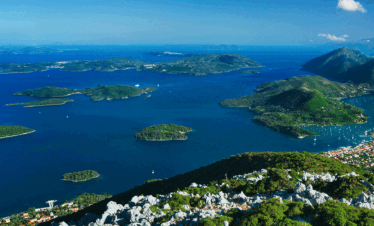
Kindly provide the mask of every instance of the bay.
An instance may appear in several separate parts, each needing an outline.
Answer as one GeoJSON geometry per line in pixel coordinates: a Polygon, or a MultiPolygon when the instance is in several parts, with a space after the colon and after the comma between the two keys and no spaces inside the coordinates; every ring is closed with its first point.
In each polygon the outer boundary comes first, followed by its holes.
{"type": "MultiPolygon", "coordinates": [[[[353,126],[343,126],[344,130],[354,133],[357,138],[353,140],[339,139],[339,130],[333,127],[325,129],[315,143],[313,138],[296,139],[284,136],[252,123],[253,115],[244,108],[228,108],[217,105],[222,100],[252,94],[256,86],[268,81],[284,79],[289,77],[310,74],[299,70],[302,64],[311,59],[322,54],[324,50],[272,48],[265,47],[247,51],[235,51],[265,65],[258,74],[241,74],[237,71],[222,74],[201,76],[175,75],[141,72],[132,70],[109,72],[66,72],[55,69],[42,72],[23,74],[4,74],[0,76],[0,125],[21,125],[37,130],[29,135],[0,140],[0,217],[23,211],[30,207],[47,207],[46,200],[58,200],[57,204],[70,200],[84,192],[117,194],[142,183],[147,180],[157,178],[167,178],[184,173],[234,155],[247,152],[275,151],[273,152],[298,151],[319,152],[353,144],[369,138],[358,137],[371,128],[373,111],[370,107],[373,101],[371,96],[352,98],[344,100],[364,109],[370,117],[368,124],[353,126]],[[70,88],[80,88],[95,87],[99,85],[132,85],[139,84],[141,88],[152,86],[157,88],[148,99],[145,95],[129,99],[93,102],[83,95],[70,96],[74,101],[60,106],[25,108],[21,106],[4,106],[9,103],[38,100],[38,98],[23,96],[12,96],[14,92],[46,86],[54,86],[70,88]],[[134,134],[139,130],[153,124],[171,123],[192,127],[194,132],[188,133],[188,141],[150,142],[134,140],[134,134]],[[89,169],[100,173],[101,177],[82,183],[60,181],[62,174],[89,169]]],[[[35,56],[26,55],[7,57],[0,57],[1,62],[39,62],[69,60],[98,59],[113,57],[128,57],[149,62],[165,61],[175,59],[171,57],[156,57],[143,54],[150,50],[145,48],[121,49],[100,47],[94,50],[83,50],[35,56]]],[[[315,131],[321,131],[320,127],[310,127],[315,131]]]]}

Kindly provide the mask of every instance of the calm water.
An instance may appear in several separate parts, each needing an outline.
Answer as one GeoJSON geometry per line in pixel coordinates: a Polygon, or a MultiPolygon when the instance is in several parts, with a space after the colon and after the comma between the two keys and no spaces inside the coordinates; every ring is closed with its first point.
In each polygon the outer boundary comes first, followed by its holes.
{"type": "MultiPolygon", "coordinates": [[[[117,194],[153,178],[168,178],[243,152],[272,151],[301,151],[318,152],[349,145],[367,138],[361,137],[367,129],[371,128],[372,117],[366,125],[343,127],[347,134],[355,133],[355,140],[339,139],[339,128],[331,127],[325,129],[315,143],[314,138],[294,139],[273,132],[252,122],[254,116],[245,109],[220,107],[217,103],[228,98],[235,98],[253,93],[254,88],[264,82],[307,74],[298,70],[302,64],[324,52],[295,50],[263,51],[256,50],[251,52],[237,52],[265,64],[266,68],[260,68],[261,74],[246,75],[235,72],[197,77],[182,75],[170,75],[140,72],[133,70],[110,72],[64,72],[57,70],[36,73],[0,75],[0,125],[22,125],[36,130],[34,134],[0,140],[0,217],[23,211],[30,207],[47,207],[46,201],[52,199],[58,200],[57,204],[71,199],[84,192],[117,194]],[[154,86],[158,88],[149,99],[144,96],[124,100],[93,102],[83,95],[69,96],[75,101],[61,106],[34,108],[24,108],[20,106],[3,106],[8,103],[32,101],[38,98],[22,96],[11,96],[14,92],[46,86],[57,86],[71,88],[95,87],[100,84],[105,85],[123,84],[128,85],[138,84],[142,87],[154,86]],[[134,134],[140,129],[159,123],[171,123],[183,125],[194,128],[187,141],[149,142],[134,140],[134,134]],[[59,180],[64,173],[88,169],[95,170],[102,174],[99,178],[82,183],[66,182],[59,180]]],[[[75,51],[48,55],[0,57],[1,62],[35,62],[82,59],[94,59],[118,56],[130,57],[150,62],[175,59],[149,56],[145,55],[139,50],[126,51],[122,49],[106,51],[75,51]]],[[[371,116],[374,112],[370,109],[373,101],[371,96],[344,100],[365,109],[365,113],[371,116]]],[[[317,126],[311,130],[320,131],[317,126]]]]}

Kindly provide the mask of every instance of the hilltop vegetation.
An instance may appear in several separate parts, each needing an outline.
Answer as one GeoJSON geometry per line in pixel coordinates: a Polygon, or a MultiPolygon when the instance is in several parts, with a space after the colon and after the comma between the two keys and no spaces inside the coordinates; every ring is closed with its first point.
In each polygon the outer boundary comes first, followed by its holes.
{"type": "Polygon", "coordinates": [[[1,126],[0,124],[0,138],[4,138],[13,136],[22,135],[22,134],[34,132],[34,130],[21,126],[1,126]]]}
{"type": "Polygon", "coordinates": [[[368,86],[363,85],[343,84],[330,81],[319,76],[303,76],[299,77],[292,77],[284,80],[268,82],[257,87],[254,94],[234,99],[223,100],[219,105],[230,107],[249,107],[251,112],[258,114],[253,120],[254,122],[267,127],[277,132],[295,137],[314,136],[318,134],[298,127],[298,125],[331,125],[354,124],[366,123],[368,117],[363,114],[363,110],[351,105],[340,101],[341,98],[351,97],[368,94],[369,90],[368,86]]]}
{"type": "Polygon", "coordinates": [[[98,87],[94,88],[87,88],[80,91],[83,93],[87,96],[91,96],[91,100],[95,101],[99,101],[105,99],[126,99],[130,97],[133,97],[138,96],[144,93],[147,93],[152,92],[156,89],[154,87],[150,87],[143,89],[135,87],[123,85],[115,85],[111,86],[107,85],[99,85],[98,87]]]}
{"type": "Polygon", "coordinates": [[[232,71],[247,68],[259,67],[263,67],[263,65],[255,61],[243,56],[235,54],[208,54],[204,55],[189,57],[167,62],[158,63],[152,64],[155,66],[147,67],[141,67],[140,70],[153,72],[173,74],[180,74],[199,75],[214,74],[232,71]]]}
{"type": "Polygon", "coordinates": [[[24,107],[48,106],[57,105],[61,105],[66,103],[67,102],[71,102],[74,100],[70,99],[63,99],[51,98],[53,99],[49,99],[37,101],[33,101],[25,103],[15,103],[7,104],[7,106],[14,105],[24,105],[24,107]]]}
{"type": "MultiPolygon", "coordinates": [[[[341,178],[331,184],[327,183],[308,181],[316,189],[322,190],[333,197],[351,198],[362,192],[368,192],[367,186],[362,186],[360,180],[364,180],[370,183],[374,183],[374,178],[373,174],[352,166],[344,164],[339,161],[327,158],[320,155],[305,152],[301,153],[279,153],[266,152],[262,153],[246,153],[228,158],[190,172],[167,179],[143,184],[123,193],[114,196],[110,199],[98,203],[76,213],[62,218],[58,218],[58,222],[63,221],[68,222],[72,220],[77,221],[87,213],[92,213],[100,215],[105,211],[106,205],[110,200],[119,203],[128,203],[134,195],[150,195],[165,194],[178,190],[192,194],[199,194],[201,198],[206,192],[216,194],[221,191],[227,192],[227,186],[220,187],[215,184],[227,183],[230,189],[236,191],[245,191],[245,195],[259,194],[268,195],[280,189],[292,190],[299,179],[303,177],[303,173],[299,174],[297,172],[305,172],[326,173],[342,175],[353,172],[360,175],[352,178],[341,178]],[[230,177],[262,169],[269,169],[263,176],[267,178],[254,183],[249,183],[246,178],[225,180],[225,173],[230,177]],[[187,188],[193,182],[208,185],[204,188],[187,188]],[[292,169],[289,172],[283,169],[292,169]]],[[[208,218],[200,222],[199,225],[221,225],[225,219],[233,225],[266,225],[272,222],[276,226],[283,222],[297,223],[291,219],[298,216],[311,216],[311,221],[309,225],[328,225],[328,219],[332,222],[368,222],[367,214],[374,216],[374,210],[355,207],[333,201],[327,201],[313,209],[309,205],[296,201],[283,200],[282,206],[277,199],[269,199],[257,207],[245,213],[230,211],[223,216],[212,219],[208,218]],[[237,217],[241,221],[236,221],[237,217]],[[350,212],[350,215],[344,214],[350,212]]],[[[171,209],[168,216],[179,209],[183,209],[182,205],[188,205],[201,208],[201,199],[197,197],[184,196],[175,193],[169,203],[171,209]]],[[[334,225],[346,225],[337,223],[334,225]]]]}
{"type": "Polygon", "coordinates": [[[187,127],[171,124],[160,124],[162,125],[157,125],[151,126],[141,130],[135,134],[135,138],[137,139],[149,141],[160,141],[179,140],[186,140],[187,136],[184,134],[193,130],[192,129],[187,127]]]}
{"type": "Polygon", "coordinates": [[[72,181],[76,182],[87,181],[87,180],[95,178],[99,176],[98,172],[91,170],[87,170],[83,171],[71,173],[64,174],[62,177],[62,180],[72,181]]]}
{"type": "Polygon", "coordinates": [[[333,51],[319,57],[313,59],[302,66],[302,70],[310,72],[327,77],[342,80],[348,79],[343,74],[349,69],[367,63],[372,59],[366,56],[359,51],[350,49],[345,47],[333,51]]]}
{"type": "Polygon", "coordinates": [[[62,97],[74,94],[78,94],[80,90],[64,88],[51,86],[47,86],[45,87],[32,90],[29,90],[21,92],[14,93],[13,95],[25,95],[35,97],[49,97],[47,98],[54,97],[62,97]]]}

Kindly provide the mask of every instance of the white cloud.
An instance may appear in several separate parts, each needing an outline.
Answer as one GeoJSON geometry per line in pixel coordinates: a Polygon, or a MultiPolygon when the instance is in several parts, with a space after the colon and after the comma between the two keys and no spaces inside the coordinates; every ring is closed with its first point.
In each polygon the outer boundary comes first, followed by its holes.
{"type": "Polygon", "coordinates": [[[338,37],[334,35],[328,34],[322,34],[324,33],[320,34],[317,36],[324,37],[325,37],[330,40],[335,41],[346,41],[345,37],[346,38],[348,37],[348,35],[344,35],[340,37],[338,37]]]}
{"type": "Polygon", "coordinates": [[[337,8],[340,8],[349,11],[359,11],[365,14],[366,10],[360,3],[353,0],[339,0],[339,2],[337,6],[337,8]]]}

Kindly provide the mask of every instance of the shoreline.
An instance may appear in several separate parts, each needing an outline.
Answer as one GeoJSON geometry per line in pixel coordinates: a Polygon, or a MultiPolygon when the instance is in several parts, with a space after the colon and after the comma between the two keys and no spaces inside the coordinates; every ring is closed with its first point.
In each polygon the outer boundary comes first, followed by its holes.
{"type": "Polygon", "coordinates": [[[93,179],[97,178],[101,175],[99,174],[98,176],[83,180],[77,181],[75,180],[63,179],[60,180],[64,181],[79,182],[83,182],[93,179]]]}
{"type": "Polygon", "coordinates": [[[35,130],[28,132],[16,135],[1,137],[0,138],[1,139],[9,138],[13,137],[20,136],[32,133],[36,132],[36,130],[35,130]]]}

